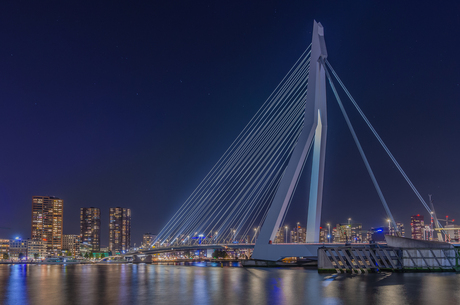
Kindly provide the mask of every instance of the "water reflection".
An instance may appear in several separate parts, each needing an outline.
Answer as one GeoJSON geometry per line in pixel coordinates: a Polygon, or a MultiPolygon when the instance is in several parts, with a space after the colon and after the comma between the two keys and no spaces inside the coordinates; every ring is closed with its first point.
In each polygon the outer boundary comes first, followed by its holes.
{"type": "Polygon", "coordinates": [[[318,274],[316,270],[308,270],[300,268],[285,269],[281,268],[233,268],[199,264],[198,266],[129,264],[115,264],[111,265],[75,265],[61,266],[39,265],[0,265],[0,304],[165,304],[169,305],[180,304],[345,304],[460,304],[460,275],[455,273],[395,274],[389,273],[354,275],[340,275],[318,274]]]}

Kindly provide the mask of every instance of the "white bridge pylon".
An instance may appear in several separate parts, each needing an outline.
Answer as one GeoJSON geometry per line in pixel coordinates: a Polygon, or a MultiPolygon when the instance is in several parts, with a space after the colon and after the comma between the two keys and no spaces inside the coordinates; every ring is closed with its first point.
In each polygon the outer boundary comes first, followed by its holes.
{"type": "Polygon", "coordinates": [[[326,79],[324,63],[327,57],[327,52],[324,37],[324,30],[322,24],[314,21],[312,39],[310,66],[310,73],[305,104],[304,125],[281,180],[257,239],[252,257],[256,259],[276,261],[284,257],[316,256],[319,245],[280,245],[272,244],[294,193],[310,150],[313,148],[312,167],[310,183],[310,191],[308,207],[306,243],[318,243],[321,217],[324,172],[327,126],[326,91],[326,79]]]}

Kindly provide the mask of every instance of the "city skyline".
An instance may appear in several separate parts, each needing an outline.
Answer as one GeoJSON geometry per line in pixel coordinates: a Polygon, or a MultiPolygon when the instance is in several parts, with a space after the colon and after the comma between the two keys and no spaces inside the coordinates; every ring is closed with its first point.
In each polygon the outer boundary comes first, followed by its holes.
{"type": "MultiPolygon", "coordinates": [[[[405,4],[339,4],[334,8],[321,4],[268,4],[264,5],[246,4],[243,10],[236,4],[209,7],[201,4],[184,4],[178,7],[142,4],[125,9],[122,5],[107,6],[94,4],[91,14],[83,6],[47,9],[37,5],[24,12],[17,4],[9,3],[10,9],[2,11],[4,51],[0,56],[0,64],[3,68],[0,98],[3,102],[0,123],[2,139],[11,146],[1,152],[2,170],[0,177],[0,227],[0,238],[28,237],[30,229],[30,198],[36,195],[54,196],[65,199],[63,234],[77,234],[79,230],[78,214],[81,207],[94,206],[101,208],[101,244],[108,245],[109,207],[125,206],[133,211],[132,240],[139,245],[144,232],[157,233],[191,193],[260,106],[309,43],[312,20],[317,18],[325,27],[330,61],[425,200],[432,193],[438,217],[457,213],[459,169],[458,150],[460,80],[456,58],[460,27],[453,8],[433,12],[428,7],[405,4]],[[114,16],[122,16],[121,23],[114,16]]],[[[323,210],[323,222],[339,223],[349,217],[359,219],[366,228],[377,222],[385,224],[386,216],[332,98],[328,90],[329,123],[323,210]]],[[[354,122],[374,170],[396,219],[403,220],[407,229],[410,216],[419,213],[428,218],[420,203],[355,117],[354,122]]],[[[302,211],[305,195],[299,194],[294,211],[302,211]]],[[[291,219],[292,224],[303,219],[291,219]]]]}

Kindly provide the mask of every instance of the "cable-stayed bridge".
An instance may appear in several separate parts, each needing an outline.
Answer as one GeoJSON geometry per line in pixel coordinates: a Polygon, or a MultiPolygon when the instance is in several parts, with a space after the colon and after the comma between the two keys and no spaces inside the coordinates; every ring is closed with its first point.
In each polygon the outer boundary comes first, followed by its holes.
{"type": "Polygon", "coordinates": [[[375,130],[328,61],[323,25],[314,21],[311,43],[247,125],[190,196],[159,233],[152,245],[145,253],[226,247],[254,248],[253,259],[278,260],[284,257],[302,257],[315,256],[319,243],[319,235],[321,216],[327,129],[326,86],[328,82],[388,217],[397,231],[397,226],[361,145],[335,86],[337,82],[423,205],[430,213],[431,210],[375,130]],[[310,173],[308,209],[306,231],[306,244],[274,244],[275,237],[286,216],[297,188],[306,188],[298,182],[306,166],[310,173]]]}

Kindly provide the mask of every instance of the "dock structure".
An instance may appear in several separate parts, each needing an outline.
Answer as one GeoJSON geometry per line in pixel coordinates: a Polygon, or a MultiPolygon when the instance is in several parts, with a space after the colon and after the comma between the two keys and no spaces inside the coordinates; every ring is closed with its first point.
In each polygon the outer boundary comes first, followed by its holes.
{"type": "Polygon", "coordinates": [[[318,272],[339,272],[355,273],[384,271],[405,272],[443,272],[450,271],[455,272],[460,271],[460,248],[455,247],[449,243],[414,240],[400,237],[387,236],[387,245],[378,245],[380,244],[362,246],[324,247],[318,249],[318,272]]]}

